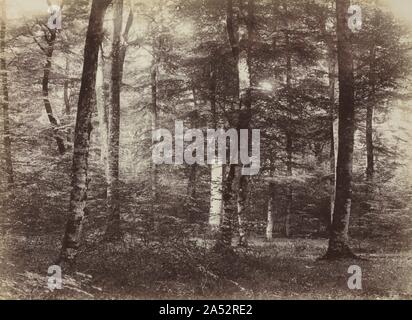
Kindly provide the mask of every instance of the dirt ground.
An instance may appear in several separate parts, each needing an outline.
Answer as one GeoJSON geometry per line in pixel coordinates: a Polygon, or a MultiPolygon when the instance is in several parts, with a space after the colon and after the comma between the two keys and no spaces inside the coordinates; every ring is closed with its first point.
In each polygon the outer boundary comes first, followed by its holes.
{"type": "MultiPolygon", "coordinates": [[[[255,265],[251,262],[246,276],[236,276],[219,281],[219,291],[205,292],[192,290],[193,284],[181,279],[179,275],[171,279],[149,283],[152,288],[119,278],[107,272],[102,261],[102,268],[89,266],[86,262],[80,263],[77,271],[63,275],[63,289],[51,292],[47,287],[47,271],[58,252],[58,241],[50,242],[50,237],[34,237],[30,239],[23,236],[7,235],[1,239],[0,266],[0,299],[107,299],[120,298],[124,299],[159,298],[221,298],[244,299],[412,299],[412,252],[387,253],[381,252],[359,254],[364,259],[356,260],[324,261],[318,259],[326,249],[327,240],[297,239],[275,239],[270,243],[256,239],[251,241],[249,250],[259,262],[255,265]],[[349,290],[347,283],[349,277],[348,268],[352,265],[359,265],[362,271],[362,290],[349,290]]],[[[129,255],[119,255],[118,273],[134,273],[123,264],[123,259],[130,259],[129,255]]],[[[112,270],[116,270],[116,265],[111,264],[112,270]]]]}

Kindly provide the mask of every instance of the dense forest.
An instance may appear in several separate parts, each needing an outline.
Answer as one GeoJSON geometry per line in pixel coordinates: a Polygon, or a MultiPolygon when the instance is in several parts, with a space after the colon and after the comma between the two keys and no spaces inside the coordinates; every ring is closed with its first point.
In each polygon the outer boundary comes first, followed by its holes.
{"type": "Polygon", "coordinates": [[[1,100],[0,249],[0,298],[58,299],[155,298],[322,298],[345,299],[381,298],[412,299],[412,163],[411,132],[412,20],[399,13],[412,8],[405,1],[389,0],[238,0],[30,0],[23,3],[1,0],[0,51],[1,100]],[[358,278],[350,285],[351,270],[359,270],[358,278]]]}

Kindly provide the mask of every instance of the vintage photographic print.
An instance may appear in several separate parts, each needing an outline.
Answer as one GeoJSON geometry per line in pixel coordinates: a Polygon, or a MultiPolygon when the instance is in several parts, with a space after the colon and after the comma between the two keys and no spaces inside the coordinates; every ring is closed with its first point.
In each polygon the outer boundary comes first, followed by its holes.
{"type": "MultiPolygon", "coordinates": [[[[234,302],[224,307],[206,304],[201,311],[205,315],[253,314],[252,305],[235,303],[240,300],[412,300],[412,0],[0,0],[0,125],[0,300],[229,300],[234,302]]],[[[158,311],[158,315],[182,315],[189,318],[200,310],[166,303],[158,311]]]]}

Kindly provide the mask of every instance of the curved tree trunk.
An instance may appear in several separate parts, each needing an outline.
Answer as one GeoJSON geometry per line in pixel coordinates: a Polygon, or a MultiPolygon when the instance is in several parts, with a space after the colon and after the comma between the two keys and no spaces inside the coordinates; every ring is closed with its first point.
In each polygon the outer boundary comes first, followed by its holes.
{"type": "Polygon", "coordinates": [[[61,155],[65,153],[66,149],[64,144],[64,140],[60,137],[57,129],[55,128],[58,126],[58,122],[53,113],[52,107],[49,98],[49,87],[48,89],[49,82],[49,78],[52,65],[52,60],[56,38],[56,30],[50,30],[46,31],[47,48],[45,49],[46,59],[46,63],[44,67],[43,77],[42,82],[42,91],[44,104],[47,115],[50,123],[54,129],[55,138],[58,148],[58,150],[61,155]],[[49,34],[47,36],[47,31],[49,34]]]}
{"type": "Polygon", "coordinates": [[[93,0],[86,39],[84,54],[83,70],[77,112],[74,143],[74,149],[72,169],[72,176],[69,215],[61,250],[59,261],[73,261],[77,255],[80,244],[85,212],[89,179],[88,176],[88,161],[90,142],[90,135],[92,128],[91,121],[93,110],[93,95],[95,87],[99,50],[103,37],[103,22],[106,9],[112,0],[93,0]]]}

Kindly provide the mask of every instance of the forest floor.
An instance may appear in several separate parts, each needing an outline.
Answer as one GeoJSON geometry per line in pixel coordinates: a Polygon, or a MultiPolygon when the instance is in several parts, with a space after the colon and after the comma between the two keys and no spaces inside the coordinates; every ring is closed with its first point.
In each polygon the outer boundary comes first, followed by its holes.
{"type": "Polygon", "coordinates": [[[217,262],[192,246],[200,246],[192,241],[189,246],[179,245],[179,249],[174,252],[160,251],[156,253],[154,248],[132,248],[121,245],[122,251],[108,244],[97,247],[89,246],[80,254],[77,271],[64,275],[63,289],[52,292],[47,289],[47,271],[58,252],[59,241],[54,241],[49,237],[28,237],[9,234],[0,239],[0,299],[115,299],[167,298],[175,299],[198,298],[267,299],[412,299],[412,252],[402,252],[392,253],[376,250],[372,253],[361,253],[362,260],[350,260],[330,261],[318,260],[326,250],[327,243],[326,239],[274,239],[271,243],[258,239],[251,240],[247,250],[239,249],[236,254],[220,267],[216,267],[217,262]],[[352,290],[348,288],[347,283],[349,276],[348,269],[350,265],[360,265],[362,272],[362,290],[352,290]]]}

